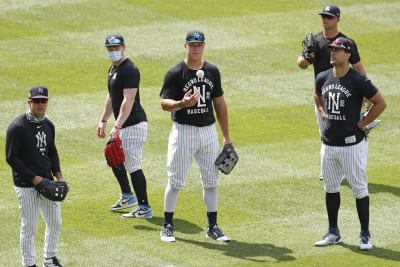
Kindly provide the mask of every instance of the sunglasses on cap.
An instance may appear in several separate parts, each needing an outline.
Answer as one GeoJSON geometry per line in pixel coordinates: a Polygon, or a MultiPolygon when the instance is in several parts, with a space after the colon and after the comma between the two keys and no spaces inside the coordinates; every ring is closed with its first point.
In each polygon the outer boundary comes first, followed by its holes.
{"type": "Polygon", "coordinates": [[[334,16],[326,15],[321,15],[322,18],[325,19],[331,20],[335,18],[334,16]]]}
{"type": "Polygon", "coordinates": [[[48,99],[44,98],[35,98],[37,99],[32,99],[30,100],[36,104],[42,103],[44,104],[48,103],[48,99]]]}

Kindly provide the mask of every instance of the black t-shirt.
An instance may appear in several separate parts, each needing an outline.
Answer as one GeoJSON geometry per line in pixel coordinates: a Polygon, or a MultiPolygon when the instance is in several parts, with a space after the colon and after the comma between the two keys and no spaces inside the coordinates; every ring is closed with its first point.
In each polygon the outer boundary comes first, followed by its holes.
{"type": "Polygon", "coordinates": [[[316,78],[317,74],[330,68],[332,68],[332,65],[330,63],[330,47],[328,47],[333,41],[340,37],[344,37],[352,41],[354,45],[355,51],[351,55],[349,61],[351,64],[355,64],[359,62],[361,60],[359,55],[357,46],[354,40],[348,38],[347,36],[340,32],[339,33],[338,35],[332,38],[324,38],[322,32],[320,32],[314,36],[315,39],[319,48],[317,53],[316,54],[316,63],[314,63],[314,74],[316,78]]]}
{"type": "Polygon", "coordinates": [[[137,88],[137,92],[135,98],[134,104],[131,112],[129,116],[122,126],[123,127],[131,126],[143,121],[147,121],[147,118],[145,112],[140,103],[139,85],[140,81],[140,74],[139,70],[130,59],[126,59],[116,68],[110,67],[108,73],[108,88],[109,94],[111,98],[112,106],[115,119],[117,119],[124,96],[123,95],[123,90],[130,88],[137,88]]]}
{"type": "Polygon", "coordinates": [[[32,179],[37,175],[52,180],[54,173],[61,171],[60,168],[59,158],[55,143],[55,128],[53,124],[50,120],[46,119],[39,123],[29,122],[25,114],[16,118],[8,127],[6,135],[6,160],[12,168],[12,173],[15,185],[21,187],[33,187],[32,179]]]}
{"type": "Polygon", "coordinates": [[[324,144],[335,146],[342,146],[353,145],[360,142],[364,137],[364,133],[356,126],[360,119],[360,113],[364,96],[367,100],[371,98],[379,91],[368,78],[360,74],[351,68],[347,74],[340,78],[334,78],[332,69],[319,73],[316,78],[315,85],[316,91],[322,94],[324,98],[326,114],[327,114],[326,122],[326,126],[322,132],[322,140],[324,144]]]}
{"type": "Polygon", "coordinates": [[[186,124],[200,127],[210,125],[215,123],[215,119],[212,102],[213,98],[218,97],[223,95],[223,91],[221,85],[221,80],[220,73],[217,67],[209,62],[205,61],[202,68],[204,72],[204,78],[198,78],[196,75],[197,70],[189,69],[183,61],[173,67],[166,73],[160,95],[162,98],[167,99],[181,100],[187,91],[192,90],[192,93],[198,91],[200,92],[200,97],[197,104],[191,107],[185,108],[171,113],[172,120],[181,124],[186,124]]]}

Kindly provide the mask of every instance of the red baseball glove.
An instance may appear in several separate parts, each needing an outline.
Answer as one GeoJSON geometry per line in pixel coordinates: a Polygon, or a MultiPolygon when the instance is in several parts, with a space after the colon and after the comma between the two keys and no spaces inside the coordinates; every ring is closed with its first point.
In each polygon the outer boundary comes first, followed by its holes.
{"type": "Polygon", "coordinates": [[[108,166],[112,167],[120,164],[125,162],[125,157],[124,152],[122,148],[122,145],[120,137],[118,135],[114,135],[116,136],[110,138],[107,143],[104,149],[104,155],[107,162],[108,166]]]}

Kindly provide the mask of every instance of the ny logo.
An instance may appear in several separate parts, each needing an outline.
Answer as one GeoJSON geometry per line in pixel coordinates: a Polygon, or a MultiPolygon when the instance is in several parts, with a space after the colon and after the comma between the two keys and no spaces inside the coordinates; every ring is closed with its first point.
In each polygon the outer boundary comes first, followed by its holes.
{"type": "Polygon", "coordinates": [[[43,132],[38,132],[36,135],[37,142],[37,146],[38,148],[42,148],[47,146],[46,140],[46,136],[45,132],[41,131],[43,132]]]}
{"type": "Polygon", "coordinates": [[[206,92],[205,86],[204,84],[199,87],[195,86],[193,86],[193,91],[195,92],[193,93],[198,92],[200,93],[200,97],[199,97],[197,106],[200,107],[205,107],[206,105],[206,95],[205,90],[206,92]]]}

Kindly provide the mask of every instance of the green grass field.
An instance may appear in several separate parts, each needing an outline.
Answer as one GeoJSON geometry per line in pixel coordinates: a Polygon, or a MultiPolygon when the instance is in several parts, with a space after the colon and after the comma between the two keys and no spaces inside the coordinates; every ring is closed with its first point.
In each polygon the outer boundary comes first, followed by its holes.
{"type": "MultiPolygon", "coordinates": [[[[343,266],[400,266],[400,189],[399,172],[400,102],[399,86],[400,0],[335,1],[342,11],[341,30],[356,40],[368,75],[387,100],[388,106],[381,116],[382,125],[370,135],[368,171],[370,182],[371,214],[370,226],[373,238],[374,250],[362,253],[358,248],[359,225],[354,200],[346,182],[342,188],[342,203],[338,219],[344,245],[316,249],[313,245],[324,233],[327,227],[323,183],[318,180],[320,143],[313,108],[313,68],[304,71],[297,67],[296,60],[301,51],[301,41],[307,32],[319,32],[322,28],[318,13],[327,2],[322,1],[270,0],[139,1],[133,0],[102,1],[88,0],[1,0],[0,5],[0,101],[0,144],[4,151],[5,131],[12,119],[27,109],[27,91],[36,84],[46,85],[50,91],[48,115],[57,126],[57,143],[64,175],[71,185],[71,191],[63,205],[63,225],[58,256],[64,266],[343,266]],[[229,111],[231,135],[240,157],[239,164],[229,176],[222,175],[220,182],[219,225],[235,241],[225,244],[205,239],[206,219],[197,165],[193,165],[187,186],[181,193],[175,216],[176,243],[169,244],[160,241],[159,234],[163,220],[163,196],[166,183],[166,156],[168,135],[172,123],[168,113],[161,110],[158,96],[164,73],[172,66],[184,58],[183,42],[186,32],[195,28],[204,30],[207,41],[205,59],[219,66],[229,111]],[[119,186],[101,155],[106,141],[97,139],[96,129],[103,107],[106,90],[106,77],[109,64],[103,42],[108,33],[121,33],[127,42],[127,55],[139,66],[141,73],[141,98],[149,120],[149,139],[145,147],[143,168],[148,180],[148,191],[154,217],[149,220],[122,219],[119,212],[111,213],[107,209],[119,196],[119,186]]],[[[5,161],[3,151],[0,155],[0,265],[9,267],[20,266],[18,207],[9,167],[5,161]]],[[[44,224],[41,219],[36,242],[38,264],[42,264],[44,224]]]]}

